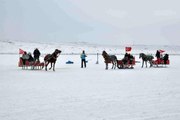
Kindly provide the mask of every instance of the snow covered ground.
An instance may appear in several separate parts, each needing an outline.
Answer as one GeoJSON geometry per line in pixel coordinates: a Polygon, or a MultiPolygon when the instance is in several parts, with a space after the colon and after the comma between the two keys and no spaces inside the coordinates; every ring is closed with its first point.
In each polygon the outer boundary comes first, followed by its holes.
{"type": "MultiPolygon", "coordinates": [[[[105,66],[103,62],[103,58],[99,55],[99,64],[96,64],[96,55],[88,55],[88,61],[87,68],[80,68],[80,60],[79,55],[60,55],[57,61],[55,72],[42,70],[23,70],[17,66],[19,55],[17,54],[1,54],[0,57],[0,112],[0,120],[179,120],[180,118],[180,74],[179,75],[180,67],[179,61],[180,56],[170,56],[171,65],[164,68],[141,68],[141,63],[137,63],[134,69],[128,69],[124,70],[120,69],[112,70],[105,70],[105,66]],[[67,60],[71,60],[75,63],[71,65],[64,64],[67,60]]],[[[17,46],[9,50],[16,50],[17,53],[19,46],[17,46]]],[[[9,49],[9,47],[3,45],[4,49],[9,49]]],[[[29,47],[33,48],[38,45],[32,45],[29,47]]],[[[51,49],[45,48],[48,50],[43,53],[51,51],[51,49]]],[[[122,58],[122,56],[118,54],[118,59],[122,58]]],[[[136,56],[136,60],[139,61],[138,56],[136,56]]],[[[94,50],[90,46],[89,50],[94,50]]],[[[23,44],[21,47],[25,48],[23,44]]]]}

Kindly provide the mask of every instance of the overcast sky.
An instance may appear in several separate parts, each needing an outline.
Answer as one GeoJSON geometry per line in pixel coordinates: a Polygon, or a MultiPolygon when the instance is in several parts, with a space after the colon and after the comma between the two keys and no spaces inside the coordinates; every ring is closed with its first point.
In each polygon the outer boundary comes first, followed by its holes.
{"type": "Polygon", "coordinates": [[[83,42],[103,44],[117,45],[121,45],[125,44],[130,45],[134,44],[159,45],[180,45],[180,13],[179,0],[0,0],[0,40],[15,40],[49,42],[47,41],[70,42],[83,42]]]}

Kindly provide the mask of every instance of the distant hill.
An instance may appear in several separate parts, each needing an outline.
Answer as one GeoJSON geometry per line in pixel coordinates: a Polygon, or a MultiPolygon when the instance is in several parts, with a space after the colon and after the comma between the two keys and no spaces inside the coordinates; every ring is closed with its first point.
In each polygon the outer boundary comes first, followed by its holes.
{"type": "MultiPolygon", "coordinates": [[[[101,54],[102,51],[105,50],[109,53],[112,54],[124,54],[125,52],[125,47],[127,46],[121,45],[123,46],[105,45],[92,44],[83,42],[63,43],[56,43],[50,42],[52,43],[31,42],[14,41],[6,40],[0,40],[0,54],[18,54],[18,52],[19,48],[20,48],[28,52],[33,52],[34,49],[37,48],[44,54],[51,53],[57,48],[62,50],[62,54],[79,54],[83,51],[81,50],[85,50],[87,54],[97,54],[97,53],[101,54]]],[[[134,54],[138,54],[141,52],[152,54],[156,54],[155,53],[157,49],[162,49],[166,51],[167,53],[172,54],[180,54],[180,46],[170,46],[166,45],[164,46],[156,45],[158,46],[152,45],[134,45],[133,44],[131,53],[134,54]]]]}

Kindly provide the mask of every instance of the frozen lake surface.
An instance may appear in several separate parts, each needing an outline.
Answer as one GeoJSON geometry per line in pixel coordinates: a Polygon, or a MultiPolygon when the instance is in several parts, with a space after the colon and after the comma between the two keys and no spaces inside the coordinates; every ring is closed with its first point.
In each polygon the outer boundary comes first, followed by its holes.
{"type": "MultiPolygon", "coordinates": [[[[127,69],[105,70],[105,66],[102,57],[99,58],[99,64],[96,64],[96,56],[90,55],[87,57],[88,61],[87,68],[80,68],[80,59],[78,55],[60,55],[57,61],[55,72],[42,70],[23,70],[17,67],[19,55],[12,55],[4,54],[6,55],[0,55],[1,60],[0,65],[0,120],[176,120],[180,119],[180,71],[180,63],[179,65],[180,56],[170,56],[171,65],[164,68],[141,68],[141,63],[137,63],[134,69],[127,69]],[[70,65],[65,64],[66,60],[71,60],[75,62],[74,64],[70,65]]],[[[137,55],[136,60],[140,61],[137,55]]],[[[119,60],[123,56],[118,56],[119,60]]]]}

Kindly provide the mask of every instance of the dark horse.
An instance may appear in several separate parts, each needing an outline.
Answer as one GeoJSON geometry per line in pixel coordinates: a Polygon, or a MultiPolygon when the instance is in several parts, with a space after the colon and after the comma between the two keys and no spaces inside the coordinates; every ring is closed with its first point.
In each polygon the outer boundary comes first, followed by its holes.
{"type": "Polygon", "coordinates": [[[108,55],[105,50],[104,52],[103,50],[102,55],[104,58],[106,66],[106,69],[108,69],[108,63],[112,63],[112,70],[114,68],[115,69],[117,65],[117,57],[114,55],[108,55]]]}
{"type": "Polygon", "coordinates": [[[155,58],[151,55],[147,55],[143,53],[140,53],[139,56],[139,58],[142,58],[142,69],[145,61],[146,65],[147,68],[147,61],[149,61],[150,65],[151,68],[153,65],[152,60],[155,58]]]}
{"type": "Polygon", "coordinates": [[[55,64],[58,57],[61,52],[61,50],[55,49],[55,50],[52,54],[48,54],[44,57],[45,69],[47,72],[47,67],[50,62],[51,64],[51,68],[50,66],[49,71],[52,67],[52,63],[53,65],[53,71],[55,71],[55,64]]]}

